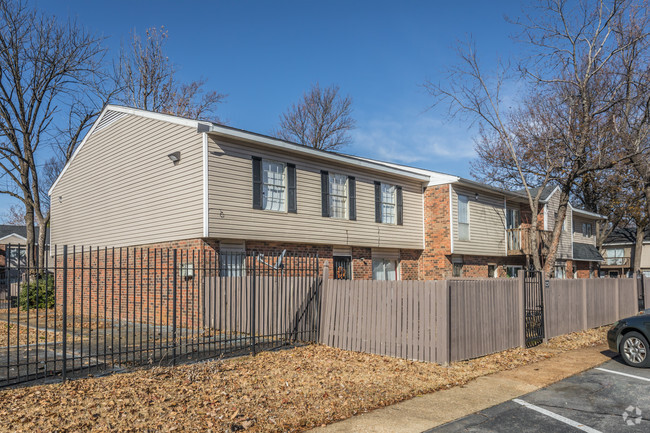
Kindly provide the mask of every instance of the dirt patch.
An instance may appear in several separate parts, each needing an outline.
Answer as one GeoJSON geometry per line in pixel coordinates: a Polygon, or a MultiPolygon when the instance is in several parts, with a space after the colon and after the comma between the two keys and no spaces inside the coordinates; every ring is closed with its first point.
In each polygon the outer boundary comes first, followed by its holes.
{"type": "Polygon", "coordinates": [[[56,431],[235,431],[242,430],[271,432],[300,431],[339,420],[419,395],[464,384],[477,377],[547,359],[567,350],[591,345],[594,341],[590,332],[569,338],[557,339],[532,350],[514,349],[468,361],[452,363],[449,367],[347,351],[316,345],[260,354],[256,356],[168,368],[156,368],[99,378],[92,378],[57,384],[0,391],[0,430],[37,432],[56,431]]]}

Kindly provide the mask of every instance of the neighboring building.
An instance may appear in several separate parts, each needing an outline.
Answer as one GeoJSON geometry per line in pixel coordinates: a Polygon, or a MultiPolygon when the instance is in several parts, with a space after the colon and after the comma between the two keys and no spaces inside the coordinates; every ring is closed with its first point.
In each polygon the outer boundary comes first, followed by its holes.
{"type": "MultiPolygon", "coordinates": [[[[0,225],[0,300],[7,299],[8,296],[17,296],[18,284],[20,281],[26,265],[26,243],[27,237],[26,226],[12,225],[0,225]]],[[[49,244],[49,230],[46,234],[46,240],[49,244]]],[[[36,237],[38,240],[38,227],[36,227],[36,237]]]]}
{"type": "MultiPolygon", "coordinates": [[[[635,257],[636,233],[636,228],[616,228],[608,237],[603,244],[601,249],[604,259],[601,268],[601,276],[617,277],[622,276],[631,276],[633,273],[635,257]]],[[[646,230],[644,236],[640,266],[641,271],[645,276],[650,276],[650,231],[646,230]]]]}
{"type": "MultiPolygon", "coordinates": [[[[326,152],[230,127],[124,107],[110,105],[105,108],[49,192],[51,200],[52,243],[56,245],[180,247],[201,250],[239,252],[257,249],[282,249],[315,252],[346,272],[332,274],[357,279],[440,279],[454,276],[481,277],[511,275],[526,265],[526,237],[520,234],[531,219],[525,196],[450,175],[331,152],[326,152]]],[[[602,216],[570,208],[566,236],[562,235],[557,275],[586,277],[601,259],[595,247],[594,224],[602,216]]],[[[553,226],[559,193],[550,187],[543,195],[543,213],[536,218],[541,240],[548,238],[548,232],[553,226]]]]}

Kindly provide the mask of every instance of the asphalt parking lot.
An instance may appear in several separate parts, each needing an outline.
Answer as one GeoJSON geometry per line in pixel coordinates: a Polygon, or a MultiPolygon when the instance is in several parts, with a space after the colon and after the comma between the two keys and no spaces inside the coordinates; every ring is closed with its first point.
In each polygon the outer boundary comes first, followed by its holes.
{"type": "Polygon", "coordinates": [[[650,432],[650,369],[631,368],[623,363],[619,356],[598,367],[568,378],[542,389],[427,431],[439,433],[452,432],[570,432],[583,431],[592,433],[605,432],[650,432]]]}

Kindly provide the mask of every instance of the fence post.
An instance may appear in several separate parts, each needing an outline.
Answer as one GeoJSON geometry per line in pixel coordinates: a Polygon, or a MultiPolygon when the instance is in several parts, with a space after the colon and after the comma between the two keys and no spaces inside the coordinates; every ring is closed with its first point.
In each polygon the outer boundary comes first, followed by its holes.
{"type": "Polygon", "coordinates": [[[256,300],[256,265],[258,257],[259,257],[256,252],[253,262],[252,267],[252,281],[251,285],[250,308],[251,322],[250,326],[251,340],[251,351],[254,356],[256,353],[256,340],[255,335],[256,331],[255,314],[256,310],[255,306],[256,300]]]}
{"type": "Polygon", "coordinates": [[[620,279],[616,278],[615,291],[615,306],[616,316],[615,320],[617,320],[621,318],[620,309],[620,279]]]}
{"type": "Polygon", "coordinates": [[[518,287],[519,307],[520,341],[520,347],[525,348],[526,346],[526,320],[525,309],[526,305],[525,300],[525,273],[523,270],[519,270],[518,275],[518,287]]]}
{"type": "Polygon", "coordinates": [[[542,298],[543,320],[543,328],[544,334],[543,343],[547,343],[549,333],[548,329],[547,310],[548,303],[547,302],[548,292],[548,288],[547,284],[551,284],[546,278],[546,274],[544,271],[540,271],[540,275],[542,287],[542,298]]]}
{"type": "MultiPolygon", "coordinates": [[[[324,305],[327,301],[327,296],[329,285],[329,278],[330,272],[329,265],[329,261],[325,259],[323,270],[320,294],[319,299],[320,299],[319,306],[319,315],[317,335],[318,335],[318,342],[325,344],[327,344],[327,335],[323,335],[323,316],[325,313],[326,309],[324,305]]],[[[318,257],[317,260],[317,268],[318,266],[318,257]]]]}
{"type": "Polygon", "coordinates": [[[173,348],[173,356],[172,365],[176,365],[177,347],[177,276],[178,272],[177,265],[177,251],[175,248],[173,251],[173,275],[172,279],[173,289],[173,326],[172,332],[173,348]]]}
{"type": "Polygon", "coordinates": [[[62,270],[63,274],[62,281],[63,299],[62,324],[63,332],[62,339],[63,337],[62,346],[63,356],[62,373],[62,377],[63,381],[67,381],[67,273],[68,269],[67,258],[67,245],[63,245],[63,263],[62,270]]]}
{"type": "Polygon", "coordinates": [[[586,279],[582,279],[582,330],[584,330],[588,329],[588,311],[587,298],[588,300],[587,293],[587,283],[586,279]]]}

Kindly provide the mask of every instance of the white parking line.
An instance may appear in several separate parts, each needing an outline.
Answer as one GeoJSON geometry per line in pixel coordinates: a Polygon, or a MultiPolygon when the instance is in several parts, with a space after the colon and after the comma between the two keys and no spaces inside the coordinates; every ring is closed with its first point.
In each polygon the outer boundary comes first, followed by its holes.
{"type": "Polygon", "coordinates": [[[622,372],[621,372],[598,367],[594,369],[597,370],[610,373],[628,377],[644,381],[650,382],[650,378],[647,378],[630,374],[622,372]]]}
{"type": "Polygon", "coordinates": [[[552,412],[519,399],[513,399],[512,401],[530,409],[559,421],[583,431],[590,433],[603,433],[599,431],[567,418],[552,412]]]}

